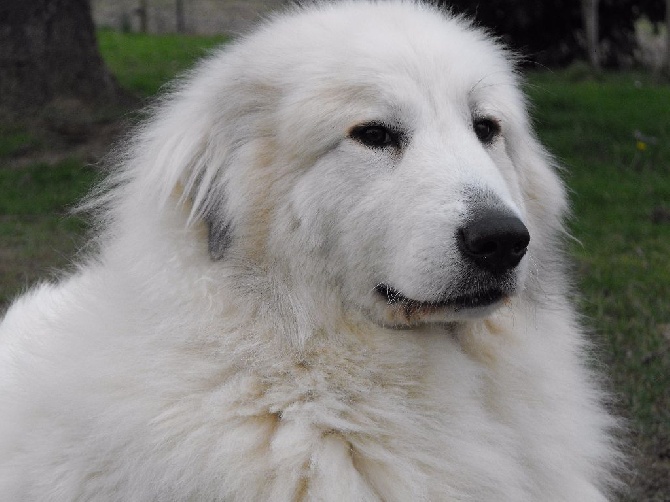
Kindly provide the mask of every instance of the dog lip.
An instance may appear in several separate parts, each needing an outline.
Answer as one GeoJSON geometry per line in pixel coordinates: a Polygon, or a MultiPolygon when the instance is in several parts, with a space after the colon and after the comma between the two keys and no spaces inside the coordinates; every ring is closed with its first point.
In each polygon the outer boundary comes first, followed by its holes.
{"type": "Polygon", "coordinates": [[[405,296],[396,289],[384,283],[380,283],[375,287],[375,291],[383,297],[384,297],[389,305],[394,305],[398,304],[420,308],[425,307],[433,309],[444,307],[451,307],[457,310],[484,307],[491,305],[503,299],[507,295],[504,291],[496,287],[467,294],[442,298],[435,300],[424,301],[411,299],[405,296]]]}

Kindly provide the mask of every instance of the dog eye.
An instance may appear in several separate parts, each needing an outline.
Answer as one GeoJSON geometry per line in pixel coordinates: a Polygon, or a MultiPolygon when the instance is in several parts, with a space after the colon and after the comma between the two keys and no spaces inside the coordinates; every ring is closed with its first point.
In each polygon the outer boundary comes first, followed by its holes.
{"type": "Polygon", "coordinates": [[[474,121],[473,126],[474,131],[478,138],[482,143],[490,143],[500,131],[500,127],[498,123],[492,119],[488,118],[479,118],[474,121]]]}
{"type": "Polygon", "coordinates": [[[399,141],[398,134],[384,126],[379,124],[364,124],[354,127],[350,132],[350,137],[366,146],[374,148],[384,148],[390,146],[395,147],[399,147],[399,141]]]}

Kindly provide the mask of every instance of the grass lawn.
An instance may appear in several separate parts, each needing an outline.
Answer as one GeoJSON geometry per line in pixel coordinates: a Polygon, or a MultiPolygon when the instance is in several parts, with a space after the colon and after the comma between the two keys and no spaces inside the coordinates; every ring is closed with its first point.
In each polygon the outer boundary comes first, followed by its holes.
{"type": "Polygon", "coordinates": [[[570,247],[577,262],[576,275],[582,296],[579,302],[608,358],[616,384],[633,416],[647,433],[670,439],[670,86],[658,87],[630,75],[614,75],[596,80],[569,82],[559,74],[543,73],[531,76],[529,91],[537,107],[534,113],[541,138],[567,168],[565,178],[572,192],[574,218],[571,222],[571,230],[576,239],[570,247]],[[645,145],[638,145],[634,135],[637,130],[649,139],[645,145]]]}
{"type": "Polygon", "coordinates": [[[189,68],[195,60],[209,53],[212,48],[226,41],[226,36],[188,36],[171,34],[161,35],[150,35],[138,33],[121,33],[110,30],[100,30],[98,34],[99,49],[108,66],[123,87],[143,96],[151,96],[176,75],[189,68]]]}
{"type": "MultiPolygon", "coordinates": [[[[529,74],[527,90],[536,106],[533,112],[540,137],[566,168],[564,176],[570,188],[574,213],[571,250],[576,262],[575,275],[580,294],[577,300],[603,352],[604,358],[622,402],[622,409],[631,419],[642,445],[650,445],[668,477],[670,427],[670,87],[653,84],[648,77],[631,74],[607,74],[594,79],[562,71],[529,74]],[[646,140],[639,144],[634,136],[637,132],[646,140]]],[[[49,149],[24,130],[0,125],[0,312],[10,299],[38,278],[67,265],[81,244],[86,223],[66,212],[97,178],[96,170],[77,158],[10,168],[9,161],[25,149],[49,149]]],[[[165,82],[221,41],[222,37],[151,36],[100,31],[99,38],[102,55],[123,86],[142,97],[152,96],[165,82]]]]}

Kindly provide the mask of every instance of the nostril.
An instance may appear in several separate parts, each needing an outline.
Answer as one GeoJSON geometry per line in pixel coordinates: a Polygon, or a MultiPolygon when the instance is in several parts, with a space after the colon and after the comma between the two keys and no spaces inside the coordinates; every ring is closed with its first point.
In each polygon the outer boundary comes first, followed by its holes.
{"type": "Polygon", "coordinates": [[[513,247],[512,250],[512,254],[516,256],[517,255],[521,257],[526,253],[529,242],[529,236],[527,232],[525,237],[519,239],[513,247]]]}
{"type": "Polygon", "coordinates": [[[466,238],[466,244],[469,250],[475,254],[480,255],[489,255],[496,252],[498,248],[498,244],[495,240],[489,239],[479,239],[475,240],[466,238]]]}
{"type": "Polygon", "coordinates": [[[500,273],[512,269],[517,266],[525,254],[530,240],[530,236],[527,229],[519,218],[503,213],[489,213],[471,221],[458,231],[457,239],[461,253],[480,267],[495,273],[500,273]]]}
{"type": "Polygon", "coordinates": [[[517,245],[514,246],[513,250],[515,253],[519,253],[521,252],[525,253],[525,251],[527,247],[528,241],[527,241],[524,243],[518,242],[517,245]]]}

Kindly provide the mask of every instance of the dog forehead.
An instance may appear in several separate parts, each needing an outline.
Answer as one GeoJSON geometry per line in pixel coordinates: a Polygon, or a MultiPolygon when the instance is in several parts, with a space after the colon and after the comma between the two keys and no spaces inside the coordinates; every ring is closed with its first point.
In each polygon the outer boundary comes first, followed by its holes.
{"type": "Polygon", "coordinates": [[[361,109],[362,101],[384,101],[410,109],[419,107],[435,107],[450,100],[461,107],[466,100],[481,101],[493,87],[515,87],[508,85],[516,78],[508,53],[485,33],[466,20],[441,11],[434,7],[412,2],[390,1],[386,2],[349,2],[329,4],[282,18],[274,25],[270,24],[262,37],[273,49],[266,54],[268,61],[258,62],[278,79],[280,88],[313,96],[322,103],[324,95],[329,99],[340,97],[338,106],[346,106],[353,96],[360,98],[357,107],[361,109]],[[283,68],[277,66],[278,59],[287,65],[283,68]],[[424,103],[401,103],[413,99],[424,103]]]}
{"type": "Polygon", "coordinates": [[[307,152],[310,158],[335,146],[350,127],[364,121],[395,121],[408,129],[460,117],[460,122],[469,121],[473,110],[501,117],[511,113],[495,113],[503,103],[515,115],[523,112],[523,100],[517,90],[515,74],[505,49],[468,21],[440,11],[436,7],[414,2],[388,0],[384,2],[365,1],[324,3],[289,10],[264,24],[256,31],[234,44],[219,61],[228,76],[222,96],[238,95],[241,99],[230,101],[237,116],[252,117],[258,109],[273,110],[264,124],[265,130],[273,130],[280,144],[300,141],[299,150],[307,152]]]}
{"type": "Polygon", "coordinates": [[[457,81],[471,86],[487,76],[496,73],[508,73],[511,69],[507,53],[485,33],[466,20],[422,3],[398,0],[382,2],[352,1],[320,3],[302,9],[290,10],[267,24],[248,40],[254,46],[251,51],[261,65],[269,72],[278,72],[289,82],[297,78],[307,81],[311,79],[350,79],[352,84],[365,83],[376,84],[379,78],[388,79],[394,75],[411,77],[415,80],[430,80],[434,85],[437,78],[448,78],[452,87],[457,81]]]}

